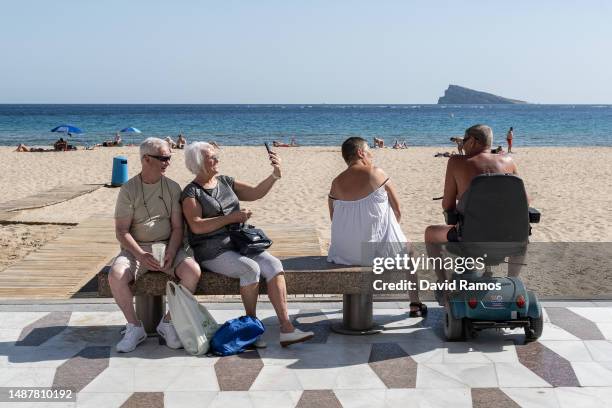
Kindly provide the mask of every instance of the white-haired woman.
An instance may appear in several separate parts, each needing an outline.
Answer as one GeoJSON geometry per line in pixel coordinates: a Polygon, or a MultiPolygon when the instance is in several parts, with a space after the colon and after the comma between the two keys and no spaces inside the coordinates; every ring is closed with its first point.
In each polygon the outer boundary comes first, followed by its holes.
{"type": "MultiPolygon", "coordinates": [[[[188,238],[197,262],[205,269],[240,280],[240,291],[246,314],[255,317],[260,276],[267,280],[268,295],[280,322],[280,343],[284,346],[313,338],[313,332],[303,332],[293,326],[289,318],[286,297],[286,287],[282,262],[267,252],[245,257],[237,252],[231,243],[227,228],[231,224],[247,222],[251,215],[251,211],[240,207],[240,201],[254,201],[264,197],[281,177],[280,159],[276,153],[270,153],[269,157],[273,168],[273,173],[255,186],[236,180],[231,177],[219,174],[219,158],[216,150],[210,143],[196,142],[185,147],[185,163],[189,171],[195,175],[195,179],[183,189],[182,198],[183,213],[188,225],[188,238]]],[[[255,346],[265,346],[260,340],[255,346]]]]}

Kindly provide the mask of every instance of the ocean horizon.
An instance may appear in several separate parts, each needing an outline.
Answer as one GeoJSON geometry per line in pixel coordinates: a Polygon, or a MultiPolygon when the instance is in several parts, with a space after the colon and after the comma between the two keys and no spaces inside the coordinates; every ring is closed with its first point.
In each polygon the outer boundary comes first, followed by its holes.
{"type": "Polygon", "coordinates": [[[514,127],[515,146],[612,146],[612,105],[606,104],[589,105],[575,104],[552,105],[546,104],[506,105],[370,104],[0,104],[0,145],[16,146],[19,142],[28,145],[50,145],[62,135],[49,131],[62,123],[80,127],[85,133],[69,136],[70,143],[85,146],[111,139],[118,130],[132,126],[141,130],[142,134],[122,134],[125,143],[137,143],[149,136],[175,138],[181,131],[189,140],[214,140],[223,145],[258,145],[266,141],[278,140],[288,142],[295,137],[300,145],[319,146],[338,146],[348,136],[361,136],[369,140],[376,136],[384,139],[389,146],[396,140],[405,141],[412,146],[434,146],[447,145],[451,136],[461,136],[466,128],[477,123],[489,124],[494,130],[494,145],[505,145],[505,135],[510,126],[514,127]]]}

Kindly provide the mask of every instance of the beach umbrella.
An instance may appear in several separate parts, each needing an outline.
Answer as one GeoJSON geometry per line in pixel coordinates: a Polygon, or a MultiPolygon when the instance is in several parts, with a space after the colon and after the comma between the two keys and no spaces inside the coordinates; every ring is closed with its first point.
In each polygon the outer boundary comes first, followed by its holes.
{"type": "Polygon", "coordinates": [[[140,130],[134,127],[127,127],[119,131],[122,133],[143,133],[140,130]]]}
{"type": "Polygon", "coordinates": [[[51,129],[51,132],[55,132],[71,134],[77,134],[84,133],[80,128],[73,126],[64,124],[51,129]]]}

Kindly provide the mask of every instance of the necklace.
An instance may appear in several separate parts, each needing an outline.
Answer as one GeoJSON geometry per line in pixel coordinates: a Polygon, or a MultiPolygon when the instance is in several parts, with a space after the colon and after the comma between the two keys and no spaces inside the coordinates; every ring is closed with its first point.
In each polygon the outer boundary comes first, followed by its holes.
{"type": "MultiPolygon", "coordinates": [[[[151,220],[152,218],[148,208],[147,202],[145,198],[144,191],[144,184],[141,173],[140,175],[139,173],[139,179],[140,177],[142,195],[143,203],[148,216],[148,219],[151,220]]],[[[161,200],[167,213],[168,217],[170,217],[170,213],[164,199],[164,191],[163,184],[164,186],[163,179],[163,175],[160,180],[161,194],[161,195],[157,197],[161,200]]]]}

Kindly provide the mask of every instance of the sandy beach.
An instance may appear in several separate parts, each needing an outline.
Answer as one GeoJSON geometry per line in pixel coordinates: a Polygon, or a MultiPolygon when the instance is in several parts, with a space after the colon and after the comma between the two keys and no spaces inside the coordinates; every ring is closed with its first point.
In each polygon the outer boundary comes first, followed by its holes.
{"type": "MultiPolygon", "coordinates": [[[[612,166],[608,165],[612,148],[529,147],[517,150],[513,157],[517,162],[532,202],[542,213],[542,223],[534,227],[532,242],[612,242],[609,204],[612,199],[612,166]]],[[[331,180],[345,167],[338,148],[332,147],[277,148],[283,160],[283,177],[268,196],[257,202],[243,204],[253,210],[252,224],[259,225],[278,223],[295,223],[311,225],[317,227],[324,246],[329,240],[330,231],[326,198],[331,180]]],[[[113,156],[120,155],[127,156],[130,178],[139,171],[138,147],[100,148],[90,151],[35,153],[15,153],[13,147],[0,147],[0,190],[4,192],[0,202],[22,198],[65,184],[102,184],[110,182],[113,156]]],[[[374,151],[375,162],[386,171],[395,185],[401,200],[402,215],[401,226],[411,241],[422,242],[425,226],[443,222],[440,202],[431,199],[442,195],[444,173],[447,159],[434,157],[434,153],[451,150],[447,147],[415,147],[404,150],[380,149],[374,151]]],[[[118,189],[102,187],[93,192],[56,205],[21,212],[14,220],[25,222],[75,223],[97,214],[112,216],[118,189]]],[[[63,231],[66,226],[13,224],[0,226],[0,270],[18,260],[27,253],[63,231]]],[[[222,173],[255,184],[271,172],[263,147],[224,147],[220,152],[222,173]]],[[[183,151],[175,152],[167,175],[183,186],[193,178],[184,165],[183,151]]]]}

